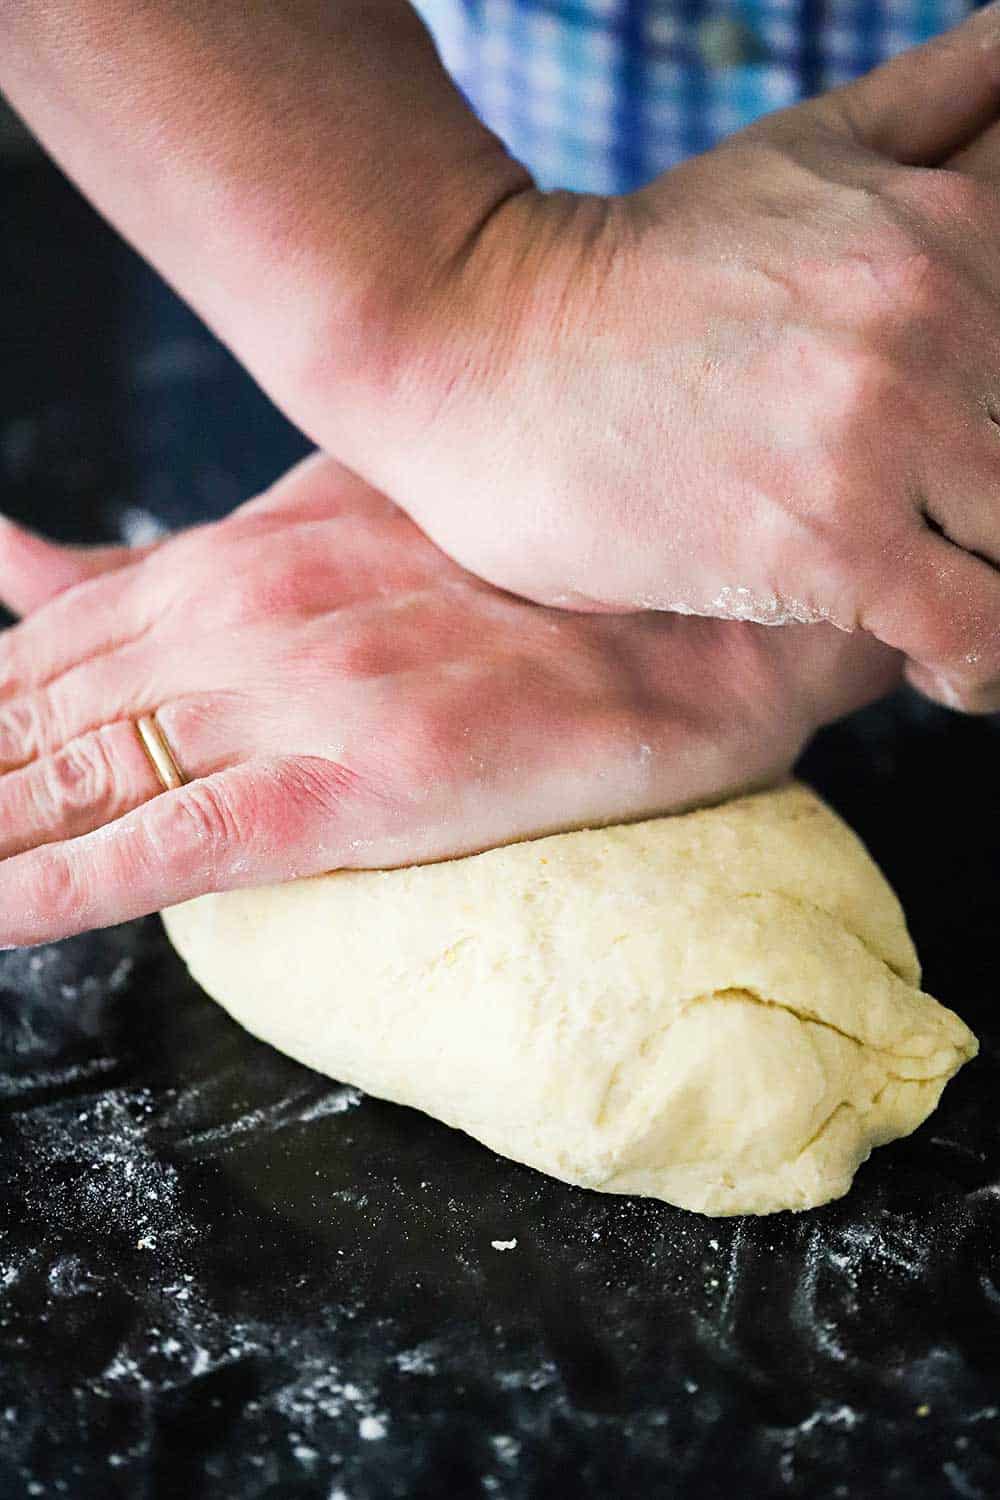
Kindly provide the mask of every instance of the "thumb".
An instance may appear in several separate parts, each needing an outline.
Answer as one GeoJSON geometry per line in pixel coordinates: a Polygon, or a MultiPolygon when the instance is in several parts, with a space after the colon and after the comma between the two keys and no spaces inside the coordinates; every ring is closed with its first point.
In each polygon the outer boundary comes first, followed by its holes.
{"type": "Polygon", "coordinates": [[[976,136],[995,116],[1000,105],[1000,5],[995,1],[951,30],[917,48],[910,49],[865,76],[815,100],[819,115],[848,130],[866,146],[902,164],[936,166],[976,136]]]}
{"type": "Polygon", "coordinates": [[[58,594],[88,579],[137,561],[152,549],[123,546],[78,547],[53,542],[4,517],[0,517],[0,602],[18,616],[31,614],[58,594]]]}

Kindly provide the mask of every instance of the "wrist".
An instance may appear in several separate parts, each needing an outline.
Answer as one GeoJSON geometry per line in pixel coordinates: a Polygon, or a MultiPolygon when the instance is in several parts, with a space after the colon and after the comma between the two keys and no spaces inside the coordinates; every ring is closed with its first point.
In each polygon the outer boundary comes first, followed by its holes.
{"type": "Polygon", "coordinates": [[[336,368],[328,344],[310,370],[311,436],[369,482],[389,495],[435,536],[434,511],[446,503],[434,476],[452,467],[445,450],[465,469],[456,449],[508,453],[506,443],[518,446],[519,410],[540,395],[545,374],[573,334],[580,310],[600,297],[601,266],[610,267],[621,239],[619,200],[539,190],[516,162],[495,157],[473,184],[469,178],[451,201],[456,211],[439,219],[441,231],[409,265],[406,284],[383,285],[357,323],[359,360],[336,368]],[[437,455],[433,467],[413,460],[423,452],[437,455]]]}
{"type": "Polygon", "coordinates": [[[294,394],[294,418],[318,444],[364,473],[371,436],[382,446],[426,418],[453,376],[448,366],[469,356],[469,341],[479,342],[479,310],[465,304],[464,281],[474,260],[478,267],[483,242],[512,202],[536,195],[529,173],[474,119],[469,132],[435,144],[434,164],[409,186],[392,183],[392,200],[374,207],[348,283],[325,284],[294,394]]]}

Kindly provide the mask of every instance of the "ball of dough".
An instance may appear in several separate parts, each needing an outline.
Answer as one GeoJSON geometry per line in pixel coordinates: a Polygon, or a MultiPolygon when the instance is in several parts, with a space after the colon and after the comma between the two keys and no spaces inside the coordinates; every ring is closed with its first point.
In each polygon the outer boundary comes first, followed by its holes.
{"type": "Polygon", "coordinates": [[[934,1109],[945,1083],[978,1048],[964,1022],[920,990],[918,961],[897,899],[857,838],[810,790],[794,784],[710,809],[645,822],[541,838],[438,864],[384,871],[340,872],[271,888],[207,896],[165,913],[166,929],[197,981],[249,1030],[306,1064],[376,1095],[421,1109],[508,1156],[576,1185],[608,1192],[651,1195],[702,1213],[721,1215],[810,1208],[843,1194],[873,1147],[912,1131],[934,1109]]]}

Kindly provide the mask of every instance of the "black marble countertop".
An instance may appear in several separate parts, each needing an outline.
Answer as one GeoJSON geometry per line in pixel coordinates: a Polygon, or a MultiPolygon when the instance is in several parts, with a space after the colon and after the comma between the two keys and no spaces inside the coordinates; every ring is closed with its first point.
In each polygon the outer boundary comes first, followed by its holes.
{"type": "MultiPolygon", "coordinates": [[[[601,1197],[554,1182],[420,1116],[323,1079],[249,1038],[196,989],[153,919],[33,952],[0,954],[0,1496],[380,1500],[396,1497],[823,1497],[993,1497],[1000,1487],[1000,1068],[995,965],[1000,853],[1000,735],[992,722],[968,722],[903,698],[824,734],[801,769],[863,835],[904,899],[932,991],[979,1033],[983,1053],[947,1089],[940,1109],[914,1137],[876,1152],[846,1199],[807,1215],[712,1221],[650,1201],[601,1197]]],[[[212,341],[48,170],[35,165],[0,174],[4,301],[0,307],[0,503],[65,536],[128,534],[222,510],[288,464],[303,447],[212,341]]]]}

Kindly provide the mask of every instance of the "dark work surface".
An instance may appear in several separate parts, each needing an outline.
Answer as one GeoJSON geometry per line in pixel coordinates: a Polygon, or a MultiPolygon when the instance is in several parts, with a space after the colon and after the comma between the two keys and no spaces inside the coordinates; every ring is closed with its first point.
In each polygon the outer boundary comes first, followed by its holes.
{"type": "MultiPolygon", "coordinates": [[[[926,965],[926,985],[979,1032],[984,1051],[946,1091],[940,1111],[913,1138],[878,1151],[845,1201],[805,1215],[714,1222],[648,1201],[614,1199],[563,1187],[415,1114],[334,1085],[250,1039],[199,993],[169,950],[156,919],[33,952],[0,955],[0,1496],[345,1500],[463,1497],[994,1497],[1000,1472],[1000,1080],[995,965],[1000,827],[997,729],[900,701],[823,735],[803,770],[861,832],[901,893],[926,965]]],[[[64,535],[99,536],[220,511],[276,474],[303,446],[212,342],[52,174],[35,168],[1,178],[0,431],[4,505],[64,535]]]]}

